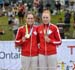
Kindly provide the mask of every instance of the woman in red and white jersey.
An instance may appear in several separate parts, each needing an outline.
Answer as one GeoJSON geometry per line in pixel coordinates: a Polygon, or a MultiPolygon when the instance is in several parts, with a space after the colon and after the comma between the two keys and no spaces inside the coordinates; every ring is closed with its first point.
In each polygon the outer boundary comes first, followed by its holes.
{"type": "Polygon", "coordinates": [[[34,24],[34,17],[32,13],[28,13],[26,20],[26,25],[22,26],[19,28],[17,33],[15,43],[17,48],[18,47],[20,46],[21,50],[21,60],[22,66],[22,70],[28,70],[32,69],[33,70],[37,70],[38,66],[38,49],[37,36],[37,28],[34,24]]]}
{"type": "Polygon", "coordinates": [[[58,47],[61,43],[61,39],[58,27],[50,22],[51,20],[51,15],[49,10],[44,10],[42,14],[42,24],[38,26],[38,32],[40,44],[39,53],[39,66],[40,70],[48,70],[46,69],[51,70],[56,70],[57,58],[56,59],[57,49],[57,45],[58,47]]]}

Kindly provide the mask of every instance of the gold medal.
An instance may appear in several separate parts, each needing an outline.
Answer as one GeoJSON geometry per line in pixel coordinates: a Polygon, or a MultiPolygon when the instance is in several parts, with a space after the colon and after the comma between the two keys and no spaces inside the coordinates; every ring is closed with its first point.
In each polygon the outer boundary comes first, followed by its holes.
{"type": "Polygon", "coordinates": [[[33,27],[30,31],[30,33],[28,33],[28,27],[26,23],[25,28],[26,26],[26,32],[25,36],[26,38],[30,38],[31,34],[32,36],[33,27]]]}

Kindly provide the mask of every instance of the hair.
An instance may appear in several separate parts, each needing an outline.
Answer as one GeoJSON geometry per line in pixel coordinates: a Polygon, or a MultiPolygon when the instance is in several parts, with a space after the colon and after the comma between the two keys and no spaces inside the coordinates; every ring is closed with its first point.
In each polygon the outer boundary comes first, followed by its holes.
{"type": "Polygon", "coordinates": [[[42,14],[44,13],[48,13],[51,17],[51,12],[47,9],[44,9],[42,14]]]}
{"type": "Polygon", "coordinates": [[[34,17],[34,14],[30,11],[29,10],[26,16],[26,17],[30,14],[32,14],[34,17]]]}

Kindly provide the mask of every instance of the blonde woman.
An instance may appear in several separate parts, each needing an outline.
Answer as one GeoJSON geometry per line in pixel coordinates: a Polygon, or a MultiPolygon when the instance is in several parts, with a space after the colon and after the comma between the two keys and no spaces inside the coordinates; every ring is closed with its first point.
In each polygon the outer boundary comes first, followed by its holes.
{"type": "Polygon", "coordinates": [[[55,25],[51,23],[51,15],[49,10],[44,10],[42,14],[42,23],[38,28],[38,32],[40,44],[39,53],[39,66],[40,70],[56,70],[57,58],[56,53],[57,55],[57,49],[56,51],[57,46],[61,44],[61,39],[58,27],[55,25]]]}

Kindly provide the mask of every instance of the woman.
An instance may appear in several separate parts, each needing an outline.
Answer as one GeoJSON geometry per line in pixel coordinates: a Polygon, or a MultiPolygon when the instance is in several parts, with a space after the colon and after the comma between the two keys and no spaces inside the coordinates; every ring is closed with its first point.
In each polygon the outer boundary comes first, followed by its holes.
{"type": "Polygon", "coordinates": [[[57,49],[56,51],[57,46],[61,44],[61,39],[59,31],[57,26],[53,24],[49,21],[51,21],[51,15],[49,10],[44,10],[42,14],[42,19],[43,23],[38,27],[38,31],[40,44],[39,53],[39,66],[40,70],[56,70],[57,58],[56,59],[57,49]]]}
{"type": "Polygon", "coordinates": [[[19,3],[18,11],[18,15],[20,24],[24,23],[24,19],[25,9],[24,5],[21,3],[20,5],[19,3]]]}
{"type": "Polygon", "coordinates": [[[22,70],[37,70],[38,66],[38,51],[37,38],[37,28],[38,27],[34,26],[34,17],[32,13],[28,13],[27,16],[26,21],[26,25],[23,26],[19,28],[16,36],[16,40],[15,43],[18,48],[18,45],[21,46],[21,56],[22,54],[21,58],[22,66],[22,70]]]}

